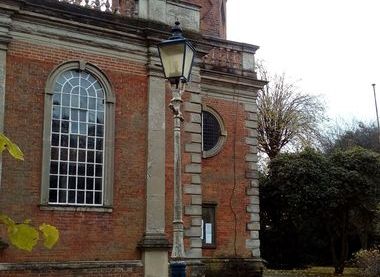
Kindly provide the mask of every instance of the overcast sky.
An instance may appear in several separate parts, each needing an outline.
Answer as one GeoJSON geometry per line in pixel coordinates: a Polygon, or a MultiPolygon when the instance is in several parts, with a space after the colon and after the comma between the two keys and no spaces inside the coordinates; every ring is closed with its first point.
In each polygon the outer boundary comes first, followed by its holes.
{"type": "MultiPolygon", "coordinates": [[[[349,122],[352,118],[365,121],[376,120],[372,83],[377,83],[376,92],[380,95],[380,0],[227,0],[227,29],[228,39],[258,45],[257,58],[265,60],[269,70],[278,73],[284,72],[294,80],[300,80],[299,85],[305,92],[322,95],[328,107],[328,115],[332,118],[343,118],[349,122]]],[[[378,101],[380,105],[380,96],[378,101]]]]}

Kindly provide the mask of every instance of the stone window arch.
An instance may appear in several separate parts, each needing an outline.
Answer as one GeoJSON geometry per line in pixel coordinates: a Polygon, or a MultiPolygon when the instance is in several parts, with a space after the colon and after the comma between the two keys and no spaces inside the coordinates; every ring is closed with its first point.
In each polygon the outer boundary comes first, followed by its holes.
{"type": "Polygon", "coordinates": [[[41,205],[87,207],[112,207],[113,201],[114,136],[114,122],[115,118],[114,111],[115,98],[108,78],[96,66],[84,61],[68,61],[55,68],[48,78],[45,89],[44,122],[42,172],[41,199],[41,205]]]}

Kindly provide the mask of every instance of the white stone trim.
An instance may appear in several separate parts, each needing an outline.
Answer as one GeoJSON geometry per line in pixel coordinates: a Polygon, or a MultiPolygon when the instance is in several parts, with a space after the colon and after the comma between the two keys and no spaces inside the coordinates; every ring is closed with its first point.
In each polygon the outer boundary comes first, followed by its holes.
{"type": "Polygon", "coordinates": [[[247,131],[247,136],[245,139],[246,144],[249,148],[249,150],[245,157],[246,165],[246,176],[249,181],[249,186],[247,187],[246,194],[249,200],[245,211],[249,214],[249,220],[247,223],[247,229],[251,235],[246,240],[246,248],[250,250],[253,257],[260,258],[260,241],[259,237],[260,223],[260,216],[259,195],[258,180],[257,157],[257,107],[256,103],[247,103],[243,105],[246,114],[245,127],[247,131]]]}
{"type": "MultiPolygon", "coordinates": [[[[187,90],[190,95],[190,99],[184,103],[184,111],[186,114],[185,118],[189,120],[184,123],[184,130],[189,139],[185,143],[185,151],[191,158],[188,164],[184,164],[185,174],[189,174],[191,177],[191,184],[184,184],[184,194],[189,195],[191,200],[189,204],[185,206],[185,215],[191,218],[191,224],[185,231],[185,237],[190,240],[190,248],[186,250],[186,257],[193,258],[202,258],[202,252],[201,227],[200,223],[202,215],[202,197],[201,174],[202,170],[201,161],[201,119],[201,99],[199,88],[199,84],[194,80],[199,80],[198,75],[193,75],[193,80],[187,90]]],[[[199,72],[196,67],[192,73],[199,72]]]]}

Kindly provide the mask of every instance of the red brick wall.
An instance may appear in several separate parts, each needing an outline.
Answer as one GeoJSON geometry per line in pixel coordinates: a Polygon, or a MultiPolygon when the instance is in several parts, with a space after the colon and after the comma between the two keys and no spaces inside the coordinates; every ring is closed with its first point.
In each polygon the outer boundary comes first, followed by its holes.
{"type": "Polygon", "coordinates": [[[201,6],[201,31],[203,34],[224,39],[226,39],[226,0],[185,0],[185,2],[189,2],[201,6]]]}
{"type": "MultiPolygon", "coordinates": [[[[61,242],[52,250],[48,251],[39,246],[33,253],[25,253],[11,247],[0,253],[0,258],[3,262],[26,261],[101,260],[119,260],[140,259],[141,255],[136,247],[144,232],[145,214],[145,198],[147,106],[147,83],[145,66],[120,59],[90,54],[85,52],[49,47],[45,47],[14,41],[9,46],[7,61],[5,133],[15,141],[25,152],[25,162],[15,161],[6,154],[3,157],[3,176],[0,191],[0,209],[18,221],[30,218],[36,225],[46,222],[57,226],[61,233],[61,242]],[[116,110],[114,209],[112,213],[45,211],[39,210],[40,193],[43,121],[44,90],[48,76],[55,67],[63,61],[83,59],[98,66],[109,78],[116,96],[116,110]]],[[[202,176],[203,202],[217,202],[216,216],[217,226],[217,248],[203,251],[204,256],[233,256],[235,245],[238,255],[246,256],[245,240],[248,236],[246,229],[247,215],[245,209],[247,202],[245,190],[248,183],[245,177],[245,156],[247,149],[244,140],[246,133],[244,126],[245,114],[242,105],[229,101],[207,98],[203,101],[219,112],[225,123],[228,135],[227,140],[221,152],[217,156],[202,160],[202,176]],[[236,159],[236,172],[232,171],[234,152],[236,159]],[[234,242],[235,232],[234,210],[237,215],[236,226],[236,243],[234,242]],[[230,202],[232,196],[232,210],[230,202]]],[[[171,240],[173,181],[173,165],[172,116],[168,111],[166,121],[167,132],[166,157],[166,216],[167,236],[171,240]]],[[[190,176],[184,174],[182,184],[190,183],[190,176]]],[[[189,163],[189,155],[184,154],[183,164],[189,163]]],[[[185,227],[190,225],[189,217],[185,217],[185,227]]],[[[166,103],[170,103],[170,94],[167,93],[166,103]]],[[[184,196],[184,204],[189,203],[189,199],[184,196]]],[[[185,93],[184,100],[190,97],[185,93]]]]}
{"type": "MultiPolygon", "coordinates": [[[[216,156],[202,160],[202,172],[201,176],[202,184],[202,199],[204,203],[209,202],[216,203],[216,249],[203,249],[203,256],[208,257],[235,256],[235,245],[237,250],[236,256],[248,257],[251,255],[245,246],[245,241],[249,236],[246,226],[249,217],[246,211],[248,200],[246,192],[249,182],[245,177],[245,171],[246,167],[245,156],[248,151],[248,147],[245,143],[245,138],[247,135],[245,127],[245,111],[242,104],[235,104],[237,102],[204,97],[202,102],[217,111],[224,121],[227,132],[227,139],[221,151],[216,156]],[[236,243],[235,240],[235,224],[234,211],[237,215],[236,222],[236,243]],[[234,161],[233,163],[234,152],[236,159],[236,172],[234,172],[234,161]],[[236,180],[236,185],[234,189],[234,180],[236,180]],[[234,135],[236,129],[236,138],[234,135]]],[[[168,109],[166,121],[166,203],[166,221],[167,235],[170,241],[172,240],[172,224],[173,174],[173,117],[168,109]]],[[[184,146],[182,146],[182,169],[190,162],[191,158],[190,153],[184,153],[184,146]]],[[[191,174],[185,174],[182,170],[182,185],[190,184],[191,180],[191,174]]],[[[190,141],[189,134],[183,132],[184,122],[182,125],[182,144],[190,141]]],[[[184,225],[185,229],[190,227],[191,223],[191,216],[184,216],[184,225]]],[[[191,201],[190,195],[183,194],[183,206],[189,205],[191,201]]],[[[167,91],[166,98],[166,103],[170,102],[171,96],[170,91],[167,91]]],[[[184,103],[189,97],[189,93],[185,92],[183,96],[184,103]]],[[[189,246],[189,241],[185,238],[185,246],[187,250],[189,246]]],[[[184,113],[185,121],[189,120],[187,113],[184,113]]]]}
{"type": "Polygon", "coordinates": [[[202,160],[202,198],[203,202],[207,202],[216,203],[216,249],[203,249],[203,256],[231,256],[236,255],[245,257],[249,256],[249,252],[245,249],[245,241],[249,235],[246,229],[246,224],[248,217],[246,210],[246,205],[248,201],[246,194],[246,188],[248,185],[248,181],[245,177],[245,156],[248,149],[245,143],[246,132],[244,124],[245,120],[245,114],[243,106],[233,101],[222,100],[209,98],[204,98],[203,103],[214,109],[220,115],[224,122],[227,133],[227,139],[221,151],[216,156],[208,158],[202,160]]]}
{"type": "Polygon", "coordinates": [[[119,6],[119,12],[123,15],[129,16],[131,17],[135,15],[136,5],[135,0],[112,0],[112,6],[115,7],[119,6]]]}
{"type": "Polygon", "coordinates": [[[0,210],[18,221],[30,218],[37,225],[45,222],[55,225],[60,230],[61,238],[57,246],[49,252],[40,246],[31,253],[22,252],[11,247],[0,253],[0,261],[5,262],[26,261],[101,260],[119,260],[140,259],[141,255],[136,247],[137,243],[143,236],[145,216],[145,187],[147,108],[147,79],[144,65],[130,62],[122,59],[90,54],[77,49],[72,50],[29,44],[14,40],[9,46],[7,58],[6,97],[5,114],[5,133],[22,148],[25,154],[25,162],[15,161],[6,154],[3,155],[3,168],[2,185],[0,189],[0,210]],[[113,87],[116,98],[115,115],[116,119],[114,205],[113,213],[48,211],[39,210],[40,197],[44,94],[45,85],[50,72],[62,61],[83,59],[98,66],[108,77],[113,87]]]}

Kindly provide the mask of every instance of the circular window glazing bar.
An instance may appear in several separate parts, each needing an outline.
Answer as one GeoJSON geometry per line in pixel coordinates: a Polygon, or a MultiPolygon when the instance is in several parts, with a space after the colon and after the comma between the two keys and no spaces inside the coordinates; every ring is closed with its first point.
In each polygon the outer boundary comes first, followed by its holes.
{"type": "Polygon", "coordinates": [[[202,142],[203,158],[208,158],[217,155],[221,150],[223,146],[226,139],[227,133],[225,129],[224,123],[221,117],[216,111],[211,108],[207,106],[203,106],[202,113],[202,142]]]}

